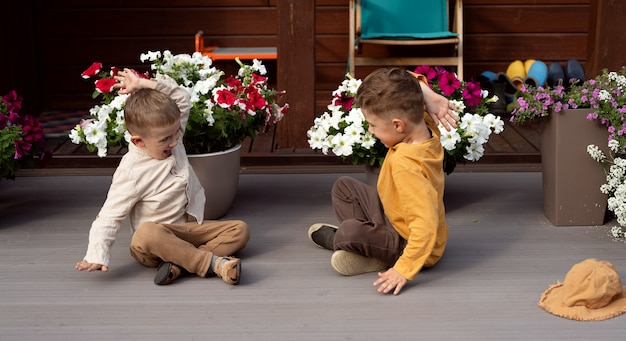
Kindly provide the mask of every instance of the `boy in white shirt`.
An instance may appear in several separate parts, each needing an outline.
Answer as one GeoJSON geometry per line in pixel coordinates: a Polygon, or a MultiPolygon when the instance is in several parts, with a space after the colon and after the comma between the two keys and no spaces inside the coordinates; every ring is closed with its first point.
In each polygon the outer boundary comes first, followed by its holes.
{"type": "Polygon", "coordinates": [[[83,260],[76,264],[76,270],[99,271],[108,272],[110,260],[110,251],[123,219],[129,215],[133,235],[130,246],[131,255],[139,262],[150,267],[158,267],[154,282],[159,285],[169,284],[185,273],[194,273],[201,277],[218,276],[226,283],[235,285],[239,283],[241,272],[240,259],[229,256],[244,248],[249,239],[249,231],[246,223],[238,220],[221,221],[203,220],[205,198],[204,191],[188,161],[182,140],[189,114],[190,102],[188,93],[169,78],[155,80],[138,77],[132,70],[126,69],[115,77],[117,82],[113,87],[119,89],[120,94],[131,94],[125,105],[125,119],[127,129],[132,136],[128,151],[122,158],[116,170],[105,202],[91,227],[87,252],[83,260]]]}

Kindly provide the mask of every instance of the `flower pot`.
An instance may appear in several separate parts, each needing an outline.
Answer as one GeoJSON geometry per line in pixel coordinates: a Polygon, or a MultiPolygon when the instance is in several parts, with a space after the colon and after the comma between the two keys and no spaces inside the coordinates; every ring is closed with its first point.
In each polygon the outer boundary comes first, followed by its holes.
{"type": "Polygon", "coordinates": [[[549,117],[542,133],[541,148],[544,202],[544,211],[546,216],[556,226],[568,225],[572,226],[599,225],[604,224],[607,202],[607,196],[600,192],[600,187],[606,180],[602,166],[590,157],[587,151],[588,144],[595,144],[607,154],[608,133],[605,127],[594,121],[590,121],[585,117],[593,111],[589,109],[571,109],[556,113],[552,113],[549,117]]]}
{"type": "Polygon", "coordinates": [[[240,172],[240,155],[241,143],[225,151],[212,153],[200,154],[192,154],[188,155],[189,162],[192,167],[205,191],[206,201],[204,213],[204,219],[211,220],[220,218],[227,213],[234,199],[237,192],[240,172]]]}

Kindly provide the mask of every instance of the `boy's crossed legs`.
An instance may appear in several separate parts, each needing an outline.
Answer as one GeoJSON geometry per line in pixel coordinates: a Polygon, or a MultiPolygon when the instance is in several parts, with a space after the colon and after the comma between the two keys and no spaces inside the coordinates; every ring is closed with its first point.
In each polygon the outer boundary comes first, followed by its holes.
{"type": "Polygon", "coordinates": [[[155,267],[159,266],[155,280],[155,284],[168,284],[186,272],[194,273],[201,277],[207,277],[214,274],[230,284],[238,284],[241,270],[240,260],[229,256],[243,249],[250,238],[247,223],[237,220],[218,221],[208,220],[200,224],[193,222],[181,224],[160,224],[149,222],[142,224],[133,235],[130,248],[131,255],[138,261],[146,266],[155,267]]]}
{"type": "Polygon", "coordinates": [[[376,189],[356,179],[349,177],[341,177],[335,183],[332,190],[332,199],[334,211],[340,223],[339,227],[327,224],[315,224],[310,227],[308,232],[310,240],[320,247],[335,251],[331,259],[331,264],[336,271],[345,275],[352,275],[382,270],[395,263],[401,254],[406,242],[393,228],[384,214],[376,189]]]}

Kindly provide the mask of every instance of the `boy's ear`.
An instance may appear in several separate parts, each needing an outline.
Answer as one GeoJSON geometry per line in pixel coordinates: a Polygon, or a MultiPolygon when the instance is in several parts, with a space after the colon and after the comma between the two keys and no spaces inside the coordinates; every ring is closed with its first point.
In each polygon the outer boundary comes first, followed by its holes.
{"type": "Polygon", "coordinates": [[[395,119],[392,119],[392,123],[394,126],[397,132],[401,133],[404,132],[405,128],[405,122],[402,120],[397,118],[393,118],[395,119]]]}
{"type": "Polygon", "coordinates": [[[145,145],[141,137],[137,136],[132,136],[131,138],[131,142],[136,145],[136,146],[141,148],[145,146],[145,145]]]}

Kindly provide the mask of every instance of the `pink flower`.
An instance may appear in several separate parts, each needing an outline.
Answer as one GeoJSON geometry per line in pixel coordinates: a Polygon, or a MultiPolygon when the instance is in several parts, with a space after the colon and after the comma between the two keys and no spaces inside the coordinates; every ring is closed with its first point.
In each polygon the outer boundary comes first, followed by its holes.
{"type": "Polygon", "coordinates": [[[429,82],[437,76],[437,74],[436,70],[428,65],[420,65],[422,66],[417,66],[414,71],[414,73],[423,75],[429,82]]]}
{"type": "Polygon", "coordinates": [[[480,86],[480,83],[476,82],[467,82],[465,88],[462,93],[462,96],[466,105],[472,107],[479,104],[482,100],[482,90],[480,86]]]}
{"type": "Polygon", "coordinates": [[[445,72],[440,75],[439,80],[439,86],[442,92],[446,96],[451,96],[455,91],[461,87],[461,83],[454,73],[449,72],[445,72]]]}
{"type": "Polygon", "coordinates": [[[7,106],[7,110],[10,112],[19,112],[21,109],[22,97],[17,95],[16,91],[15,90],[11,90],[8,94],[2,97],[2,102],[7,106]]]}
{"type": "Polygon", "coordinates": [[[32,146],[32,144],[22,140],[14,140],[14,144],[15,152],[14,159],[17,160],[27,155],[30,150],[32,146]]]}
{"type": "Polygon", "coordinates": [[[81,122],[80,120],[79,124],[82,129],[86,129],[87,127],[90,123],[95,121],[95,119],[81,119],[81,122]]]}

